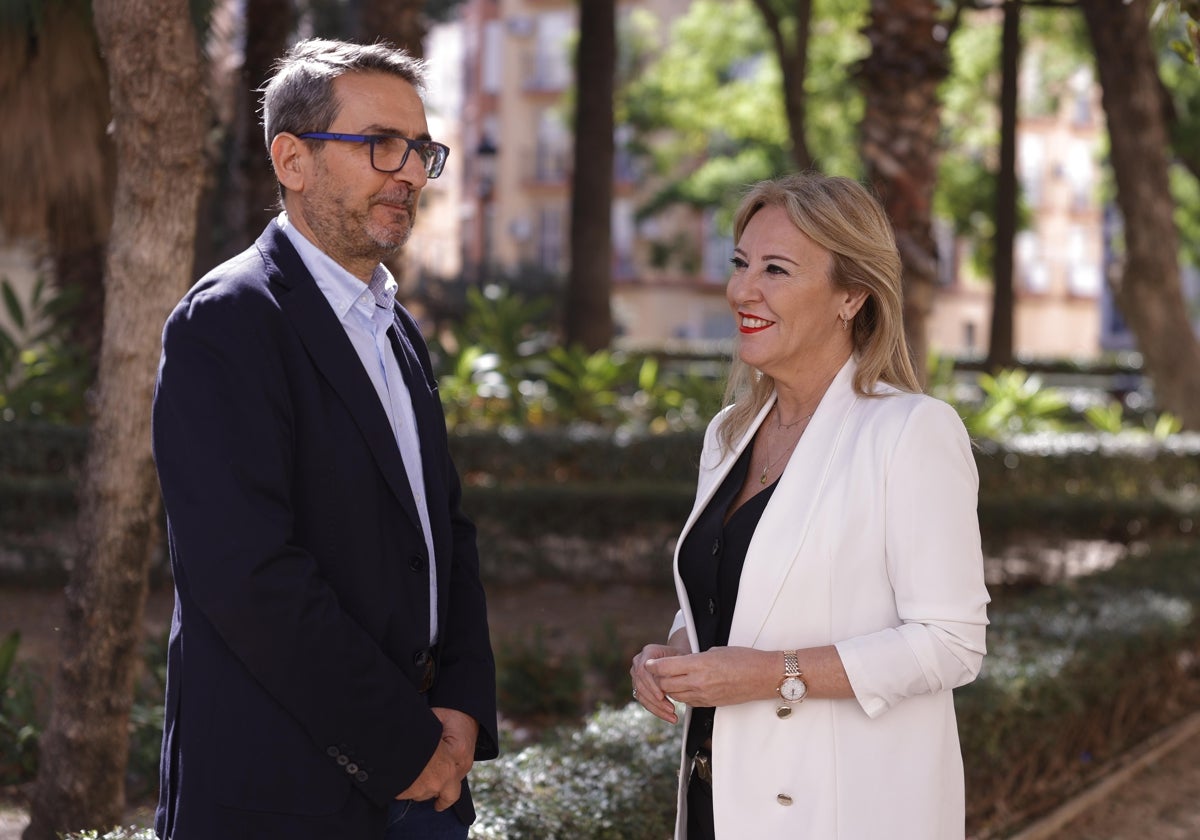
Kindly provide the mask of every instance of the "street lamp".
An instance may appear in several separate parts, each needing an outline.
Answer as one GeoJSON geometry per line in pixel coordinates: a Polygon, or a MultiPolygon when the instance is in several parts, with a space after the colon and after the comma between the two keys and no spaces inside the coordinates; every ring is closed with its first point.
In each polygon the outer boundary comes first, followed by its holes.
{"type": "Polygon", "coordinates": [[[479,284],[481,288],[486,284],[492,259],[493,200],[496,172],[496,159],[499,149],[485,133],[475,150],[477,163],[477,185],[480,208],[480,225],[479,232],[481,247],[481,261],[479,273],[479,284]]]}

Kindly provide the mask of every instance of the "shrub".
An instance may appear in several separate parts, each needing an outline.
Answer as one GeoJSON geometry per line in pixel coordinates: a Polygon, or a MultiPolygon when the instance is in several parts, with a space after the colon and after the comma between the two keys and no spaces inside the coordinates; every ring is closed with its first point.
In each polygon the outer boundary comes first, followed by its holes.
{"type": "Polygon", "coordinates": [[[596,840],[628,840],[632,838],[669,837],[673,829],[675,792],[680,745],[679,730],[655,718],[638,705],[631,704],[623,709],[604,708],[592,715],[581,730],[558,732],[545,743],[513,753],[508,751],[495,761],[477,764],[471,777],[478,817],[469,834],[475,840],[570,840],[586,837],[596,840]]]}

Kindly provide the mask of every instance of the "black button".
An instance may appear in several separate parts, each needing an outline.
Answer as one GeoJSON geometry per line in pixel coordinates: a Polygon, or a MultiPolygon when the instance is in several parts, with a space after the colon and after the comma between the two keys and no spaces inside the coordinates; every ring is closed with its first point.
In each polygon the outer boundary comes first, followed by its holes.
{"type": "Polygon", "coordinates": [[[711,552],[713,556],[719,555],[720,549],[720,540],[716,539],[713,544],[711,552]]]}
{"type": "Polygon", "coordinates": [[[358,765],[352,763],[345,767],[347,773],[351,775],[355,775],[359,770],[358,765]]]}
{"type": "Polygon", "coordinates": [[[717,608],[717,604],[713,598],[709,598],[707,606],[710,614],[715,614],[717,608]]]}
{"type": "Polygon", "coordinates": [[[337,757],[340,753],[338,747],[334,746],[329,746],[327,749],[327,754],[331,757],[337,757]]]}
{"type": "Polygon", "coordinates": [[[362,783],[367,781],[369,777],[367,773],[360,770],[355,774],[355,778],[358,782],[362,783]]]}
{"type": "Polygon", "coordinates": [[[426,562],[424,557],[420,555],[413,555],[410,559],[410,568],[414,571],[421,571],[426,567],[426,562]]]}
{"type": "Polygon", "coordinates": [[[345,755],[338,755],[336,759],[337,763],[342,766],[346,766],[349,762],[349,758],[345,755]]]}
{"type": "Polygon", "coordinates": [[[414,654],[414,663],[419,667],[424,667],[429,662],[430,654],[427,649],[423,649],[414,654]]]}

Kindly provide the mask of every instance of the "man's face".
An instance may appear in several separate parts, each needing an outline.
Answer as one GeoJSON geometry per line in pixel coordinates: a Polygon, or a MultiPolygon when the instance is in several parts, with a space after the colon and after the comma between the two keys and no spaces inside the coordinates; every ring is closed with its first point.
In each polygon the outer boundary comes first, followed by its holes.
{"type": "MultiPolygon", "coordinates": [[[[319,143],[301,140],[300,160],[304,175],[300,189],[289,188],[288,215],[315,244],[362,280],[368,278],[378,263],[397,254],[411,233],[420,193],[428,179],[418,154],[411,152],[400,171],[383,174],[372,167],[370,145],[329,140],[319,143]]],[[[414,139],[429,139],[423,103],[412,85],[388,73],[347,73],[334,81],[334,90],[340,104],[338,115],[325,132],[352,134],[392,134],[414,139]]]]}

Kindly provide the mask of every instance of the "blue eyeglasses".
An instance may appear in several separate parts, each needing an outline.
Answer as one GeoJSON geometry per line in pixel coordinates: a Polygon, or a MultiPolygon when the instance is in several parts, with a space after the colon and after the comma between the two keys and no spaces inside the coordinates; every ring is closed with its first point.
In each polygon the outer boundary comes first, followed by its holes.
{"type": "Polygon", "coordinates": [[[429,140],[409,138],[397,135],[371,135],[317,132],[296,135],[301,139],[324,140],[368,144],[370,148],[370,159],[372,167],[379,172],[395,173],[404,167],[410,151],[415,150],[428,178],[433,180],[441,175],[450,150],[446,145],[429,140]]]}

